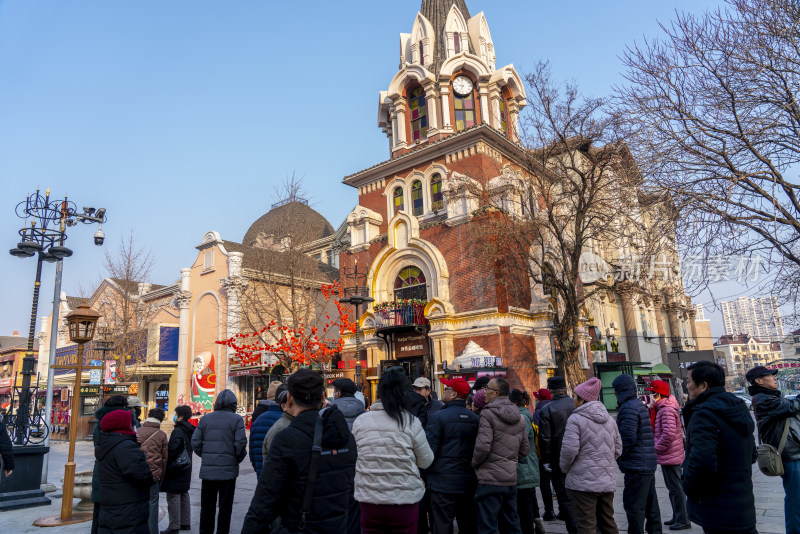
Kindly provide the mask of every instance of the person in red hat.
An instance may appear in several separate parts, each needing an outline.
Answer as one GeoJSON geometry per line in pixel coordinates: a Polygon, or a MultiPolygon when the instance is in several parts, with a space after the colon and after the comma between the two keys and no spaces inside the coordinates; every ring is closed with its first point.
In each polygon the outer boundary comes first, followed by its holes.
{"type": "Polygon", "coordinates": [[[476,533],[476,508],[474,495],[477,485],[477,481],[471,462],[480,421],[479,416],[466,408],[466,399],[470,392],[470,387],[467,381],[459,378],[451,379],[439,378],[445,388],[442,396],[443,408],[432,415],[426,427],[427,440],[435,456],[435,460],[427,472],[433,520],[432,528],[433,534],[452,534],[454,518],[458,521],[459,533],[464,534],[476,533]]]}
{"type": "Polygon", "coordinates": [[[680,414],[680,408],[676,398],[670,394],[669,384],[661,380],[653,380],[645,390],[652,392],[654,403],[653,407],[654,419],[654,433],[657,462],[661,467],[663,478],[668,491],[673,514],[671,519],[663,523],[673,530],[682,530],[692,528],[688,517],[685,493],[682,486],[682,465],[684,458],[684,445],[680,414]]]}
{"type": "Polygon", "coordinates": [[[101,432],[95,451],[98,467],[100,490],[99,534],[150,534],[148,524],[150,487],[153,483],[153,477],[144,452],[138,446],[135,433],[132,428],[131,412],[124,410],[115,410],[104,416],[101,422],[101,432]]]}

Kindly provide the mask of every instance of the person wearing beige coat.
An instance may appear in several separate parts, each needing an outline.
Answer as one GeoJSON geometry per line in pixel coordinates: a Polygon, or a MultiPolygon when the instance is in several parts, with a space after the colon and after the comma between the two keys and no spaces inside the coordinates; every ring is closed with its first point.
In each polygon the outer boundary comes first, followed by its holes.
{"type": "Polygon", "coordinates": [[[165,474],[168,455],[168,441],[166,433],[160,430],[160,425],[164,418],[165,412],[158,408],[150,410],[148,417],[136,433],[138,445],[145,454],[147,462],[150,468],[154,482],[150,489],[150,511],[149,526],[150,534],[159,534],[158,525],[158,510],[160,481],[165,474]]]}

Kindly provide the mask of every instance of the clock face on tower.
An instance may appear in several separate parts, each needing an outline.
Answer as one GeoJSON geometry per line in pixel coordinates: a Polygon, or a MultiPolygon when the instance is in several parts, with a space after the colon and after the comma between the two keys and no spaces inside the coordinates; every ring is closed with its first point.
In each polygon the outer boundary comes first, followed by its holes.
{"type": "Polygon", "coordinates": [[[453,88],[455,93],[460,96],[466,96],[470,94],[473,88],[473,83],[471,79],[464,75],[460,75],[454,79],[453,84],[453,88]]]}

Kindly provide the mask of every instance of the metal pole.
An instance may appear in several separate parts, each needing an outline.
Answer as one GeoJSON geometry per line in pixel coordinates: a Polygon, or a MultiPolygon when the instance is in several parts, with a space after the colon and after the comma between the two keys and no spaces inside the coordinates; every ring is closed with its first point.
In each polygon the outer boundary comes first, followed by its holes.
{"type": "Polygon", "coordinates": [[[34,367],[35,361],[33,349],[40,287],[43,256],[41,252],[37,256],[37,268],[34,289],[27,350],[23,359],[23,365],[22,369],[23,381],[21,389],[19,409],[18,409],[15,423],[16,429],[16,437],[15,441],[17,445],[21,445],[25,444],[25,431],[28,424],[28,417],[30,413],[31,393],[30,389],[31,377],[34,372],[34,367]]]}
{"type": "MultiPolygon", "coordinates": [[[[48,430],[44,445],[49,448],[50,434],[49,430],[52,425],[52,400],[54,380],[54,371],[52,367],[55,363],[60,307],[60,297],[63,265],[63,261],[59,259],[56,265],[56,270],[54,294],[53,307],[51,319],[49,351],[49,360],[46,391],[45,416],[45,421],[48,426],[48,430]]],[[[47,484],[49,452],[44,457],[42,473],[42,484],[47,484]]]]}
{"type": "Polygon", "coordinates": [[[72,518],[72,508],[74,481],[76,466],[74,459],[75,448],[77,437],[77,421],[79,413],[80,391],[83,367],[84,343],[79,343],[76,363],[74,389],[72,397],[72,403],[70,421],[70,435],[68,457],[65,467],[61,513],[61,519],[66,520],[72,518]]]}

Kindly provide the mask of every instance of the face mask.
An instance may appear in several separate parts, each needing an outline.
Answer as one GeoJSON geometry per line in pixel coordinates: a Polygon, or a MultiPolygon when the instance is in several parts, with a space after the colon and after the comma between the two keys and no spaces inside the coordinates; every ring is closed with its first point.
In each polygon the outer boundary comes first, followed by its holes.
{"type": "Polygon", "coordinates": [[[177,415],[173,415],[173,422],[177,422],[177,415]]]}

